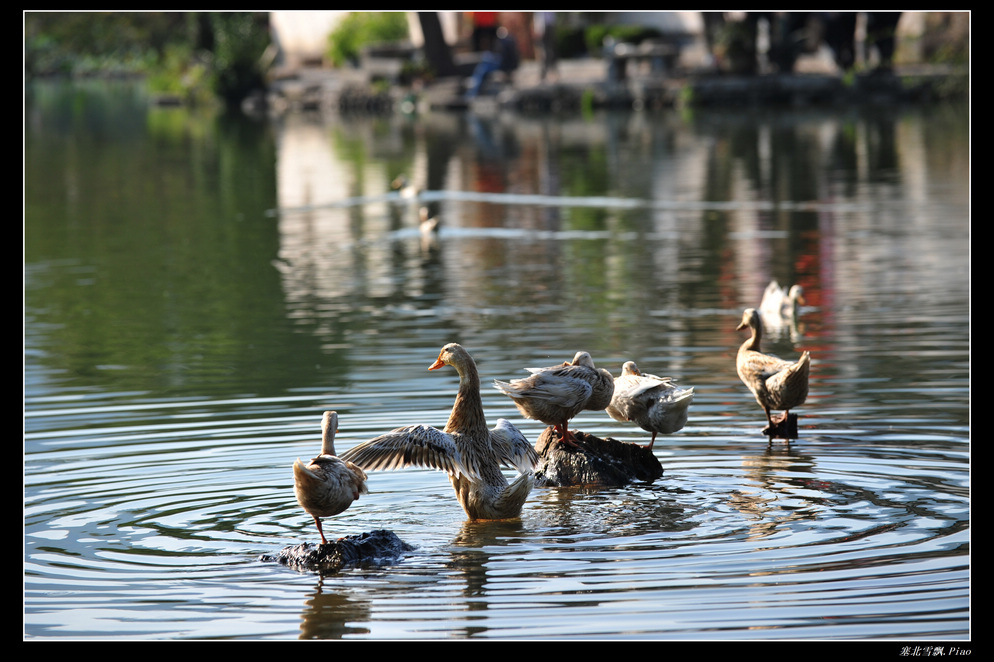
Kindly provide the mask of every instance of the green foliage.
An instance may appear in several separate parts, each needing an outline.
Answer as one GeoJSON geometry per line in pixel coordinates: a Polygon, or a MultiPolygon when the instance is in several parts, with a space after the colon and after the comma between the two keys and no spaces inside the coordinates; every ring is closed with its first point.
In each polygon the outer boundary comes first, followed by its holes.
{"type": "Polygon", "coordinates": [[[260,64],[260,59],[269,44],[268,17],[265,13],[245,12],[218,12],[210,14],[210,24],[213,30],[213,43],[215,82],[215,93],[229,105],[236,105],[252,91],[264,88],[264,77],[260,64]]]}
{"type": "Polygon", "coordinates": [[[408,39],[408,26],[405,12],[352,12],[339,23],[329,36],[328,57],[335,66],[342,66],[349,62],[356,62],[363,47],[375,43],[402,41],[408,39]]]}
{"type": "Polygon", "coordinates": [[[187,100],[202,100],[207,94],[215,94],[230,105],[238,104],[251,90],[265,87],[260,59],[269,44],[268,15],[263,12],[27,12],[25,16],[25,75],[145,74],[151,92],[178,95],[187,100]]]}
{"type": "Polygon", "coordinates": [[[166,48],[162,56],[154,66],[149,67],[146,82],[148,90],[155,95],[168,95],[177,97],[189,103],[198,105],[210,103],[215,88],[214,75],[208,59],[194,52],[190,44],[177,44],[166,48]]]}
{"type": "Polygon", "coordinates": [[[609,37],[617,42],[634,44],[638,44],[649,39],[659,38],[661,34],[658,29],[636,25],[608,25],[591,25],[586,28],[585,37],[588,52],[593,54],[600,53],[605,39],[609,37]]]}
{"type": "Polygon", "coordinates": [[[25,59],[25,72],[28,76],[57,74],[124,73],[141,73],[158,58],[167,46],[187,38],[185,14],[176,12],[25,12],[24,17],[25,59]]]}
{"type": "Polygon", "coordinates": [[[561,58],[565,59],[582,57],[588,54],[586,43],[585,28],[578,26],[557,26],[556,33],[556,47],[561,58]]]}

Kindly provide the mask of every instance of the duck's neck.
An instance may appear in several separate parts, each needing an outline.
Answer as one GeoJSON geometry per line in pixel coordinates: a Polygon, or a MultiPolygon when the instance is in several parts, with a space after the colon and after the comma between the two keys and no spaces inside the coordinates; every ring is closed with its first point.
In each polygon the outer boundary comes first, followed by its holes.
{"type": "Polygon", "coordinates": [[[743,349],[760,352],[762,331],[760,324],[751,324],[750,327],[752,335],[743,345],[743,349]]]}
{"type": "Polygon", "coordinates": [[[475,365],[468,364],[454,366],[460,377],[460,385],[445,429],[446,433],[459,432],[464,434],[475,433],[488,434],[485,417],[483,411],[479,375],[475,365]]]}
{"type": "Polygon", "coordinates": [[[322,455],[329,455],[333,456],[336,455],[334,444],[335,437],[334,433],[328,433],[326,432],[323,437],[322,442],[322,455]]]}

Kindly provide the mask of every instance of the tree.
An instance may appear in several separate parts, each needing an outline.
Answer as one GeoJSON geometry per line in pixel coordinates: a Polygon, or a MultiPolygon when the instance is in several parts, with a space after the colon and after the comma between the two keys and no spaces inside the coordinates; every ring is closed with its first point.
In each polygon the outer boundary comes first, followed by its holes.
{"type": "Polygon", "coordinates": [[[417,12],[424,39],[424,51],[427,62],[438,77],[451,76],[457,73],[450,49],[444,38],[440,21],[436,12],[417,12]]]}

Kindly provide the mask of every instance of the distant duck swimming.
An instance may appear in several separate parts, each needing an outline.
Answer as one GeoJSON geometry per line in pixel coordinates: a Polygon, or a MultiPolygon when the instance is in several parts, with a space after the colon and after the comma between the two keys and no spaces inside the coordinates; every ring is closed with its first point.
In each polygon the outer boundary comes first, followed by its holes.
{"type": "Polygon", "coordinates": [[[693,388],[682,389],[676,386],[673,380],[641,372],[634,361],[628,361],[624,363],[621,376],[614,380],[614,394],[606,411],[614,419],[623,422],[633,422],[652,434],[652,439],[647,447],[650,451],[658,433],[671,434],[683,428],[688,420],[688,411],[693,398],[693,388]]]}
{"type": "Polygon", "coordinates": [[[406,175],[401,174],[394,179],[391,184],[391,187],[399,193],[402,198],[413,199],[419,197],[421,190],[420,188],[409,181],[406,175]]]}
{"type": "Polygon", "coordinates": [[[764,291],[759,310],[767,331],[778,331],[782,328],[796,328],[797,318],[800,311],[800,306],[805,304],[803,288],[796,283],[787,290],[781,287],[776,280],[772,280],[764,291]]]}
{"type": "Polygon", "coordinates": [[[576,353],[572,362],[544,368],[529,368],[531,376],[506,382],[495,379],[495,387],[513,400],[519,411],[526,417],[554,426],[564,441],[576,447],[576,440],[568,429],[569,421],[583,410],[603,410],[609,405],[615,388],[613,376],[606,370],[596,368],[589,353],[581,351],[576,353]]]}
{"type": "Polygon", "coordinates": [[[322,420],[322,452],[305,466],[298,457],[293,466],[295,495],[302,508],[313,517],[323,544],[327,544],[320,518],[333,516],[345,511],[362,494],[367,493],[366,476],[362,468],[335,455],[334,441],[338,426],[338,414],[333,411],[325,411],[322,420]]]}
{"type": "Polygon", "coordinates": [[[438,248],[438,235],[441,222],[438,216],[431,217],[427,207],[422,206],[419,210],[419,228],[421,249],[426,252],[430,252],[438,248]]]}
{"type": "Polygon", "coordinates": [[[751,308],[745,310],[741,321],[736,330],[751,329],[751,337],[742,344],[737,353],[736,367],[739,377],[753,393],[758,403],[764,408],[769,426],[766,430],[772,430],[775,423],[786,421],[789,415],[789,410],[799,406],[805,402],[808,392],[810,357],[809,352],[804,352],[797,362],[786,361],[775,356],[761,352],[761,342],[763,327],[759,312],[751,308]],[[784,410],[783,415],[774,422],[770,410],[784,410]]]}
{"type": "Polygon", "coordinates": [[[440,219],[436,216],[431,218],[428,207],[421,206],[419,210],[419,231],[423,237],[429,237],[436,236],[441,225],[440,219]]]}
{"type": "Polygon", "coordinates": [[[448,474],[459,501],[471,520],[507,519],[520,516],[523,505],[534,484],[533,470],[539,459],[533,447],[516,427],[501,418],[493,429],[488,429],[482,405],[478,369],[471,355],[460,344],[450,343],[443,347],[437,359],[428,369],[435,370],[447,365],[454,367],[460,378],[460,386],[444,431],[424,424],[402,427],[360,444],[344,453],[342,457],[368,470],[386,470],[409,466],[419,466],[442,470],[448,474]],[[500,469],[500,464],[517,469],[521,473],[510,485],[500,469]]]}

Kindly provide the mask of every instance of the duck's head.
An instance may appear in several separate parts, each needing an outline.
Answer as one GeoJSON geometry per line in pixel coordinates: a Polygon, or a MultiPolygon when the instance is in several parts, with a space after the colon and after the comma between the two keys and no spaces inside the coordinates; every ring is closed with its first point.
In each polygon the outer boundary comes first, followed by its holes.
{"type": "Polygon", "coordinates": [[[758,329],[762,328],[758,312],[753,308],[749,308],[744,311],[740,324],[736,328],[737,331],[747,329],[745,328],[758,329]]]}
{"type": "Polygon", "coordinates": [[[594,361],[589,353],[585,351],[578,351],[575,355],[570,365],[582,365],[593,368],[595,367],[594,361]]]}
{"type": "Polygon", "coordinates": [[[634,361],[628,361],[623,364],[622,375],[632,375],[637,376],[642,375],[637,365],[634,361]]]}
{"type": "Polygon", "coordinates": [[[446,365],[450,365],[458,369],[465,364],[469,356],[468,352],[458,343],[449,343],[442,348],[436,360],[428,369],[431,370],[436,370],[446,365]]]}
{"type": "Polygon", "coordinates": [[[800,285],[796,284],[790,288],[789,293],[789,299],[795,304],[805,305],[806,302],[803,293],[803,289],[800,285]]]}

